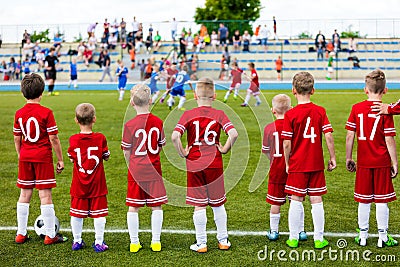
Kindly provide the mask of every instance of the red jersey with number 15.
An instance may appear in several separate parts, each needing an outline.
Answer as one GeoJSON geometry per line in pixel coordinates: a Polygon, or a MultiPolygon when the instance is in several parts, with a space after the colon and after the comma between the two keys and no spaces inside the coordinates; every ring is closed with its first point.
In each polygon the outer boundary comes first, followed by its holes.
{"type": "Polygon", "coordinates": [[[174,130],[179,132],[182,136],[186,130],[187,132],[187,142],[189,147],[191,148],[187,157],[187,170],[192,172],[201,171],[207,168],[223,168],[222,156],[216,146],[219,142],[221,128],[226,133],[234,127],[226,115],[222,110],[218,110],[208,106],[201,106],[185,112],[180,119],[174,130]]]}
{"type": "Polygon", "coordinates": [[[377,116],[376,113],[371,111],[371,107],[375,101],[369,101],[367,100],[354,105],[353,106],[345,128],[356,133],[358,146],[357,149],[357,166],[365,168],[391,167],[391,160],[386,143],[385,138],[387,136],[395,136],[396,132],[392,115],[377,116]]]}
{"type": "Polygon", "coordinates": [[[53,162],[52,153],[52,147],[49,139],[49,135],[54,135],[58,134],[58,130],[53,113],[50,109],[35,103],[28,103],[16,112],[14,121],[13,132],[14,136],[22,136],[20,155],[19,161],[51,163],[53,162]]]}
{"type": "Polygon", "coordinates": [[[289,162],[289,172],[311,172],[324,170],[324,161],[322,143],[322,134],[334,131],[328,119],[324,108],[309,102],[311,103],[300,104],[285,113],[283,129],[281,135],[283,140],[291,140],[291,152],[289,162]]]}
{"type": "Polygon", "coordinates": [[[264,134],[262,148],[262,153],[269,153],[270,157],[269,183],[274,183],[285,184],[287,179],[286,166],[284,157],[283,152],[283,141],[281,137],[281,134],[283,126],[283,119],[279,119],[274,122],[267,125],[264,129],[264,134]]]}
{"type": "Polygon", "coordinates": [[[107,190],[106,179],[104,170],[103,159],[107,159],[110,155],[107,144],[106,137],[101,133],[79,133],[70,137],[69,142],[68,154],[69,158],[73,160],[74,165],[73,172],[73,176],[70,191],[71,196],[78,198],[92,198],[107,195],[108,191],[107,190]]]}
{"type": "Polygon", "coordinates": [[[146,114],[141,114],[132,119],[125,124],[124,129],[121,146],[122,150],[130,150],[129,170],[136,181],[148,181],[161,180],[162,178],[160,158],[159,154],[161,151],[161,147],[165,145],[166,140],[163,128],[163,121],[156,116],[150,113],[146,114]]]}

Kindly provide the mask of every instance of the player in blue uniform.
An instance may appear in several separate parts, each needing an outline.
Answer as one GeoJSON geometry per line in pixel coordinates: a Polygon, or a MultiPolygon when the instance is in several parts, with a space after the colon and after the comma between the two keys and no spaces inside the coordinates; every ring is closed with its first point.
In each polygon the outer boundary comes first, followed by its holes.
{"type": "Polygon", "coordinates": [[[125,67],[122,60],[118,60],[118,65],[119,65],[116,71],[116,75],[118,76],[118,83],[119,97],[119,101],[122,101],[125,91],[127,80],[128,69],[125,67]]]}
{"type": "Polygon", "coordinates": [[[159,95],[159,90],[157,87],[157,82],[159,79],[160,78],[159,73],[159,69],[158,65],[154,65],[153,68],[153,70],[150,79],[149,87],[151,90],[152,100],[152,104],[154,104],[157,99],[159,95]]]}
{"type": "Polygon", "coordinates": [[[76,59],[74,57],[70,63],[70,80],[68,85],[68,89],[70,87],[72,83],[74,84],[74,88],[76,88],[78,87],[77,82],[77,73],[78,75],[76,59]]]}
{"type": "MultiPolygon", "coordinates": [[[[183,110],[184,110],[183,106],[186,100],[186,97],[184,89],[184,84],[190,81],[190,77],[187,73],[188,69],[187,65],[184,65],[181,71],[176,74],[174,84],[170,93],[170,97],[167,102],[170,110],[174,104],[174,99],[177,95],[180,99],[178,106],[178,109],[183,110]]],[[[190,82],[189,84],[190,86],[192,90],[194,90],[190,82]]]]}
{"type": "Polygon", "coordinates": [[[22,64],[23,70],[25,75],[29,74],[30,72],[30,63],[28,56],[22,64]]]}

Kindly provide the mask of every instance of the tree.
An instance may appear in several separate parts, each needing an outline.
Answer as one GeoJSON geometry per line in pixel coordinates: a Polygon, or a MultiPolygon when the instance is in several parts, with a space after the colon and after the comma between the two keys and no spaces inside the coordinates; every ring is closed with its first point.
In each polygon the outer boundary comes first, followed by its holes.
{"type": "Polygon", "coordinates": [[[249,0],[245,1],[241,0],[206,0],[204,8],[198,7],[194,17],[196,23],[206,25],[209,31],[216,30],[219,28],[219,22],[224,22],[226,26],[230,29],[230,34],[232,34],[234,30],[239,29],[242,34],[244,30],[248,30],[252,33],[250,22],[253,22],[260,17],[261,4],[261,0],[249,0]]]}

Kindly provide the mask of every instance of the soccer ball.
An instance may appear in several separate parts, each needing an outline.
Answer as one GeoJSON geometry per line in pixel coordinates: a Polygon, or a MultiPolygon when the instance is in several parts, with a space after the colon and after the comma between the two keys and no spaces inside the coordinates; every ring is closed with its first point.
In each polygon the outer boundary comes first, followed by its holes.
{"type": "MultiPolygon", "coordinates": [[[[35,221],[34,225],[34,229],[37,235],[44,239],[46,234],[44,225],[43,216],[41,215],[39,215],[35,221]]],[[[55,230],[56,234],[58,233],[60,228],[60,224],[58,219],[55,215],[55,230]]]]}

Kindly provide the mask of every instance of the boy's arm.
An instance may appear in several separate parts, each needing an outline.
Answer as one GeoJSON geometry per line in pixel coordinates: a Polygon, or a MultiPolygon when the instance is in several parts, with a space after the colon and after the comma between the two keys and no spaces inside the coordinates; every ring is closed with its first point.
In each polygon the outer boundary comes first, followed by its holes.
{"type": "Polygon", "coordinates": [[[14,136],[14,140],[16,152],[17,152],[18,158],[19,160],[20,155],[21,143],[22,137],[20,136],[14,136]]]}
{"type": "Polygon", "coordinates": [[[283,144],[284,154],[286,166],[286,173],[288,173],[289,169],[289,161],[291,150],[291,140],[283,140],[283,144]]]}
{"type": "Polygon", "coordinates": [[[131,150],[129,149],[127,150],[123,150],[123,152],[126,162],[129,162],[131,153],[131,150]]]}
{"type": "Polygon", "coordinates": [[[394,136],[385,136],[385,139],[386,143],[390,156],[392,162],[391,177],[394,178],[397,176],[398,170],[398,160],[396,150],[396,145],[395,141],[394,136]]]}
{"type": "Polygon", "coordinates": [[[57,173],[61,173],[64,168],[64,165],[62,151],[60,140],[59,141],[58,135],[49,135],[49,138],[52,146],[56,154],[57,160],[57,166],[56,171],[57,173]]]}
{"type": "Polygon", "coordinates": [[[236,140],[237,140],[238,134],[237,130],[234,128],[233,128],[228,131],[228,138],[224,146],[223,146],[220,144],[216,144],[217,147],[219,151],[223,154],[225,154],[229,152],[229,151],[232,147],[236,140]]]}
{"type": "Polygon", "coordinates": [[[328,165],[327,170],[330,171],[331,171],[336,168],[336,160],[334,146],[334,140],[332,132],[327,132],[326,134],[325,132],[325,137],[327,145],[328,150],[330,155],[330,160],[328,161],[328,165]]]}
{"type": "Polygon", "coordinates": [[[179,156],[183,158],[186,157],[189,153],[191,147],[186,147],[184,150],[181,140],[181,133],[180,133],[177,131],[173,131],[172,136],[171,135],[172,142],[174,146],[178,152],[179,156]]]}
{"type": "Polygon", "coordinates": [[[352,152],[354,143],[355,133],[354,131],[347,130],[346,141],[346,166],[347,170],[351,172],[355,172],[356,170],[356,164],[352,158],[352,152]]]}

